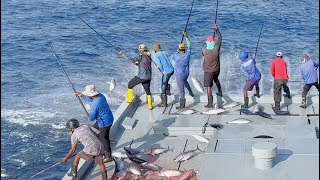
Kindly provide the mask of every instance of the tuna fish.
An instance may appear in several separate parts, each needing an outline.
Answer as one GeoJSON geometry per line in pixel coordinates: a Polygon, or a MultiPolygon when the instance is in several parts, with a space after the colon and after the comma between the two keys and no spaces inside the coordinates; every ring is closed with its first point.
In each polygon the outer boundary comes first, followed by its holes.
{"type": "Polygon", "coordinates": [[[115,163],[115,172],[117,172],[121,171],[125,169],[125,165],[123,160],[122,159],[114,158],[113,159],[115,163]]]}
{"type": "Polygon", "coordinates": [[[202,114],[206,114],[211,115],[220,114],[226,111],[223,109],[212,109],[205,112],[202,112],[202,114]]]}
{"type": "Polygon", "coordinates": [[[124,151],[125,150],[127,154],[132,155],[136,155],[141,153],[144,152],[130,147],[124,147],[124,151]]]}
{"type": "Polygon", "coordinates": [[[258,115],[264,118],[272,119],[271,115],[262,111],[259,111],[254,113],[256,115],[258,115]]]}
{"type": "Polygon", "coordinates": [[[200,141],[205,143],[209,143],[209,140],[199,135],[192,135],[194,138],[200,141]]]}
{"type": "Polygon", "coordinates": [[[179,176],[182,174],[180,171],[174,170],[164,170],[160,172],[159,175],[160,176],[168,177],[179,176]]]}
{"type": "Polygon", "coordinates": [[[113,77],[112,79],[109,83],[108,81],[109,85],[109,93],[110,93],[115,89],[116,85],[115,79],[113,77]]]}
{"type": "Polygon", "coordinates": [[[125,159],[129,157],[125,154],[127,153],[116,151],[118,152],[112,152],[112,156],[119,159],[125,159]]]}
{"type": "Polygon", "coordinates": [[[249,115],[253,113],[253,112],[246,108],[242,108],[237,110],[241,112],[241,113],[248,114],[249,115]]]}
{"type": "Polygon", "coordinates": [[[139,169],[136,165],[132,164],[128,167],[128,170],[132,173],[136,175],[139,175],[140,177],[141,173],[140,167],[139,169]]]}
{"type": "Polygon", "coordinates": [[[179,178],[179,180],[190,180],[193,176],[194,178],[195,174],[193,170],[191,169],[192,170],[188,170],[184,172],[183,173],[179,178]]]}
{"type": "Polygon", "coordinates": [[[204,88],[200,81],[197,79],[192,77],[191,79],[193,84],[197,91],[204,93],[204,88]]]}
{"type": "Polygon", "coordinates": [[[145,169],[149,169],[155,171],[159,171],[160,169],[161,168],[157,165],[151,163],[145,162],[146,163],[141,163],[141,166],[145,169]]]}
{"type": "Polygon", "coordinates": [[[242,124],[251,123],[252,121],[248,119],[244,118],[240,118],[236,119],[232,121],[226,122],[228,124],[242,124]]]}
{"type": "Polygon", "coordinates": [[[230,108],[240,105],[240,103],[235,101],[232,102],[224,105],[223,106],[224,109],[229,108],[230,108]]]}
{"type": "Polygon", "coordinates": [[[128,158],[133,162],[139,164],[146,162],[147,162],[147,161],[136,156],[132,155],[128,155],[128,158]]]}
{"type": "Polygon", "coordinates": [[[145,154],[149,154],[149,155],[153,156],[164,153],[170,150],[171,151],[174,149],[170,149],[168,145],[168,148],[153,148],[155,149],[151,148],[149,151],[145,152],[145,154]]]}
{"type": "Polygon", "coordinates": [[[186,110],[179,112],[179,114],[187,115],[196,113],[197,111],[193,109],[190,109],[186,110]]]}
{"type": "Polygon", "coordinates": [[[197,148],[193,150],[191,150],[184,152],[181,153],[176,157],[174,159],[175,162],[180,162],[185,161],[195,156],[196,154],[197,156],[197,152],[196,151],[198,150],[202,152],[199,148],[197,144],[197,148]]]}
{"type": "Polygon", "coordinates": [[[218,123],[213,123],[215,124],[210,124],[210,126],[218,130],[222,129],[223,127],[223,125],[218,123]]]}

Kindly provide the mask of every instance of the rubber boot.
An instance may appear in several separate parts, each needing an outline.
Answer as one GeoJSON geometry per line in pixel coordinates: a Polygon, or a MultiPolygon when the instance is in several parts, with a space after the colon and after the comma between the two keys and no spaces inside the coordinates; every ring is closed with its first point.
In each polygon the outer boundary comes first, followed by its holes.
{"type": "Polygon", "coordinates": [[[248,108],[249,100],[249,98],[248,97],[244,97],[244,103],[242,107],[243,108],[248,108]]]}
{"type": "Polygon", "coordinates": [[[299,106],[302,108],[306,108],[307,107],[306,104],[306,97],[302,96],[302,104],[299,106]]]}
{"type": "Polygon", "coordinates": [[[289,94],[285,94],[282,96],[289,98],[287,99],[291,99],[291,95],[289,94]]]}
{"type": "Polygon", "coordinates": [[[186,108],[185,107],[186,99],[184,98],[180,98],[180,106],[175,108],[179,110],[180,109],[186,108]]]}
{"type": "Polygon", "coordinates": [[[131,103],[133,99],[133,89],[128,89],[127,92],[127,98],[125,100],[126,102],[131,103]]]}
{"type": "Polygon", "coordinates": [[[161,99],[161,104],[158,106],[163,107],[168,107],[167,102],[167,95],[166,94],[162,94],[160,95],[161,99]]]}
{"type": "Polygon", "coordinates": [[[259,93],[260,88],[258,87],[256,87],[256,93],[253,95],[256,96],[258,98],[260,98],[260,94],[259,93]]]}
{"type": "Polygon", "coordinates": [[[221,90],[217,92],[216,95],[222,97],[223,95],[222,96],[222,91],[221,90]]]}
{"type": "Polygon", "coordinates": [[[185,83],[185,86],[189,92],[189,95],[192,97],[194,97],[194,95],[191,88],[189,83],[187,83],[189,82],[185,83]]]}
{"type": "Polygon", "coordinates": [[[106,172],[102,172],[102,180],[107,180],[107,173],[106,172]]]}
{"type": "Polygon", "coordinates": [[[273,107],[277,110],[280,110],[280,102],[275,102],[275,107],[273,107]]]}
{"type": "Polygon", "coordinates": [[[151,95],[147,95],[147,99],[148,107],[150,110],[153,109],[152,100],[152,96],[151,95]]]}
{"type": "Polygon", "coordinates": [[[209,108],[213,108],[213,97],[214,96],[210,95],[206,97],[208,97],[208,104],[203,107],[209,108]]]}
{"type": "Polygon", "coordinates": [[[67,175],[74,178],[77,178],[77,166],[72,166],[71,170],[67,175]]]}
{"type": "Polygon", "coordinates": [[[103,161],[104,163],[111,162],[113,160],[110,152],[105,151],[103,161]]]}
{"type": "Polygon", "coordinates": [[[170,90],[170,84],[168,84],[166,91],[166,95],[170,96],[171,95],[170,90]]]}

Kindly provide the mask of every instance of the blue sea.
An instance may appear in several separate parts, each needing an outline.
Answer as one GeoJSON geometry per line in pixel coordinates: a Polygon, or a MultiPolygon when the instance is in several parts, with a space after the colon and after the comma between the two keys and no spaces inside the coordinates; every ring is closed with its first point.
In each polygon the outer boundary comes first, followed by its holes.
{"type": "MultiPolygon", "coordinates": [[[[25,179],[56,163],[67,154],[70,147],[70,134],[65,128],[65,122],[71,118],[78,118],[82,124],[87,122],[86,115],[74,94],[72,87],[52,53],[50,48],[39,27],[42,28],[76,90],[82,92],[87,84],[94,84],[100,92],[105,93],[114,113],[125,98],[127,83],[137,73],[137,68],[119,56],[114,46],[124,50],[130,56],[136,55],[138,44],[145,43],[150,49],[153,42],[159,42],[164,50],[170,53],[175,52],[180,41],[188,16],[192,1],[180,0],[107,0],[103,1],[83,0],[44,0],[40,1],[30,0],[1,0],[1,179],[25,179]],[[111,46],[77,17],[81,17],[111,44],[111,46]],[[109,83],[113,77],[117,84],[115,91],[109,93],[109,83]]],[[[287,62],[290,78],[289,87],[293,95],[301,96],[303,84],[299,69],[301,55],[304,51],[308,52],[313,60],[319,61],[319,2],[314,0],[293,0],[289,1],[273,0],[229,0],[219,2],[217,22],[223,37],[221,53],[221,64],[220,79],[224,93],[233,94],[242,94],[245,77],[239,67],[239,53],[242,48],[254,54],[261,26],[263,25],[257,56],[257,66],[262,71],[261,94],[272,94],[273,81],[269,71],[270,59],[274,58],[277,51],[282,51],[287,62]]],[[[215,18],[216,0],[195,0],[192,14],[187,28],[192,44],[191,76],[203,81],[201,48],[205,45],[206,38],[213,33],[213,23],[215,18]]],[[[32,179],[61,179],[71,165],[72,159],[66,164],[60,164],[32,179]]],[[[151,88],[153,93],[159,93],[161,74],[154,66],[151,88]]],[[[142,86],[136,86],[135,94],[143,94],[142,86]]],[[[171,81],[173,92],[177,92],[174,76],[171,81]]],[[[313,88],[309,94],[319,94],[313,88]]]]}

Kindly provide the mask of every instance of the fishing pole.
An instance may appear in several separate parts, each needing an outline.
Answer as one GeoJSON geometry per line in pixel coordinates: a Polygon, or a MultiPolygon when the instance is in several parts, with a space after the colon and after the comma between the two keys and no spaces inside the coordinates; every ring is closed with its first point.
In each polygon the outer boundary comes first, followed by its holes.
{"type": "MultiPolygon", "coordinates": [[[[68,80],[71,85],[74,92],[75,93],[77,92],[74,87],[68,75],[60,62],[56,54],[53,49],[53,48],[50,43],[41,27],[42,26],[39,26],[40,30],[41,30],[43,35],[47,41],[47,43],[48,43],[55,58],[62,69],[68,80]]],[[[80,98],[81,97],[76,96],[82,106],[88,117],[89,117],[89,114],[86,109],[83,103],[80,98]]]]}
{"type": "MultiPolygon", "coordinates": [[[[190,12],[189,11],[189,15],[184,29],[184,32],[186,32],[188,23],[191,15],[194,3],[194,0],[193,0],[190,12]]],[[[180,43],[184,42],[183,41],[184,35],[183,33],[180,43]]]]}
{"type": "MultiPolygon", "coordinates": [[[[82,17],[76,16],[80,19],[91,29],[104,40],[116,50],[119,52],[121,51],[121,49],[117,47],[112,44],[100,34],[93,28],[85,21],[81,18],[82,17]]],[[[163,74],[162,72],[156,63],[152,60],[153,63],[158,67],[159,71],[163,74]]]]}
{"type": "MultiPolygon", "coordinates": [[[[62,163],[61,161],[60,161],[56,163],[45,169],[44,169],[41,171],[27,178],[29,179],[34,177],[52,168],[62,163]]],[[[76,155],[77,154],[73,154],[70,158],[76,155]]]]}
{"type": "Polygon", "coordinates": [[[256,56],[258,48],[259,42],[261,35],[263,27],[263,25],[262,25],[259,35],[258,40],[255,51],[254,57],[256,58],[256,56]]]}
{"type": "MultiPolygon", "coordinates": [[[[216,7],[215,20],[214,22],[216,25],[217,19],[218,5],[218,0],[216,2],[216,7]]],[[[214,29],[213,37],[215,37],[215,31],[214,29]]]]}

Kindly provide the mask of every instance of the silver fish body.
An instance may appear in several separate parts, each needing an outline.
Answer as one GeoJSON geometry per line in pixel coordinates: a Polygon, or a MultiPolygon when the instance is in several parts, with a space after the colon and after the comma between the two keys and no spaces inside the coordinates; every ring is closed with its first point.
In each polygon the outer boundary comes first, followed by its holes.
{"type": "Polygon", "coordinates": [[[145,162],[146,163],[141,163],[141,166],[146,169],[149,169],[155,171],[159,171],[160,169],[160,167],[156,165],[151,163],[145,162]]]}
{"type": "Polygon", "coordinates": [[[181,112],[178,113],[180,114],[187,115],[196,113],[197,111],[193,109],[189,109],[181,112]]]}
{"type": "Polygon", "coordinates": [[[193,150],[191,150],[184,152],[181,153],[176,157],[174,159],[175,162],[180,162],[185,161],[195,156],[196,154],[197,156],[197,152],[196,152],[197,150],[201,151],[198,147],[197,145],[197,148],[193,150]]]}
{"type": "Polygon", "coordinates": [[[124,147],[124,149],[126,152],[127,153],[130,155],[136,155],[141,153],[142,151],[129,147],[124,147]]]}
{"type": "Polygon", "coordinates": [[[119,159],[124,159],[128,158],[128,157],[126,153],[117,151],[118,152],[112,152],[112,156],[115,157],[119,159]]]}
{"type": "Polygon", "coordinates": [[[136,165],[132,164],[128,167],[128,168],[130,172],[136,175],[140,175],[139,176],[141,175],[141,171],[136,165]]]}
{"type": "Polygon", "coordinates": [[[223,105],[223,108],[230,108],[240,105],[240,103],[239,102],[233,101],[233,102],[223,105]]]}
{"type": "Polygon", "coordinates": [[[164,153],[170,150],[169,145],[168,148],[155,148],[150,150],[145,153],[146,154],[152,155],[153,156],[164,153]]]}
{"type": "Polygon", "coordinates": [[[240,118],[238,119],[236,119],[232,121],[226,122],[228,124],[242,124],[251,123],[252,121],[248,119],[240,118]]]}
{"type": "Polygon", "coordinates": [[[192,77],[191,79],[194,86],[197,90],[198,91],[204,93],[204,88],[200,81],[197,79],[192,77]]]}
{"type": "Polygon", "coordinates": [[[182,173],[180,171],[174,170],[164,170],[163,172],[162,170],[159,174],[159,176],[171,177],[176,176],[180,176],[182,173]]]}
{"type": "Polygon", "coordinates": [[[109,93],[110,93],[114,90],[116,86],[116,82],[114,78],[109,82],[109,93]]]}
{"type": "Polygon", "coordinates": [[[211,109],[213,110],[209,110],[205,112],[202,112],[202,114],[206,114],[211,115],[220,114],[226,111],[223,109],[211,109]]]}

